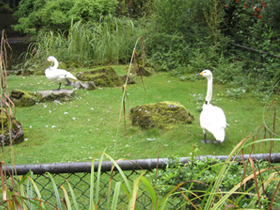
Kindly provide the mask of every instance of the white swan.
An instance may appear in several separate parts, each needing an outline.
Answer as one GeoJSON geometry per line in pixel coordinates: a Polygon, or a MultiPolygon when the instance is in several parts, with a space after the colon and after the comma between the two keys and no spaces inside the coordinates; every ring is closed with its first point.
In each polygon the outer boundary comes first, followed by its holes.
{"type": "Polygon", "coordinates": [[[206,69],[201,72],[201,73],[195,75],[206,77],[208,81],[207,90],[206,100],[204,104],[203,105],[203,109],[200,115],[200,124],[203,130],[204,136],[204,140],[201,140],[202,143],[208,143],[212,142],[210,140],[206,140],[206,130],[213,134],[216,140],[214,143],[220,143],[224,141],[225,137],[225,129],[228,124],[227,124],[225,115],[223,110],[220,108],[211,104],[210,103],[212,97],[213,85],[213,78],[212,73],[210,70],[206,69]]]}
{"type": "Polygon", "coordinates": [[[65,70],[61,69],[57,69],[58,67],[58,62],[56,58],[52,56],[49,56],[47,59],[48,62],[52,61],[54,62],[54,66],[51,66],[46,69],[45,70],[45,74],[48,79],[53,82],[58,83],[59,83],[59,88],[56,90],[60,90],[61,84],[62,82],[66,81],[69,85],[71,84],[70,81],[75,80],[77,80],[77,78],[71,74],[71,73],[65,70]]]}

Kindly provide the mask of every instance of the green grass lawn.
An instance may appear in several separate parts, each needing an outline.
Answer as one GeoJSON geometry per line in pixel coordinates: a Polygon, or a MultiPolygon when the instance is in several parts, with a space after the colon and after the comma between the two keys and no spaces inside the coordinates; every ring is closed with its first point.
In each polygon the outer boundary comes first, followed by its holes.
{"type": "MultiPolygon", "coordinates": [[[[167,73],[160,73],[144,78],[146,92],[140,78],[136,78],[137,84],[127,86],[129,101],[129,108],[140,105],[165,101],[180,101],[195,117],[193,124],[178,124],[173,130],[167,131],[156,129],[142,130],[137,127],[131,127],[131,120],[127,117],[127,128],[125,133],[123,115],[121,110],[122,96],[122,87],[102,88],[91,91],[76,89],[76,96],[70,102],[55,102],[39,103],[34,106],[25,108],[16,107],[16,119],[20,121],[24,129],[25,141],[13,147],[16,164],[33,164],[40,163],[89,161],[100,152],[107,148],[106,152],[114,158],[140,159],[147,158],[157,158],[160,144],[160,158],[173,156],[182,157],[189,157],[193,144],[199,148],[197,155],[228,155],[236,145],[262,123],[264,106],[259,100],[247,94],[241,99],[228,98],[224,96],[226,88],[214,81],[213,102],[224,110],[229,125],[226,130],[226,138],[223,144],[203,144],[199,141],[203,138],[203,133],[199,123],[200,112],[196,110],[198,105],[195,101],[201,94],[204,101],[206,90],[207,80],[203,78],[196,81],[181,81],[176,77],[172,77],[167,73]],[[153,142],[147,139],[154,139],[153,142]]],[[[56,89],[59,85],[49,82],[45,76],[29,76],[25,77],[12,75],[8,77],[10,93],[13,89],[19,89],[32,91],[56,89]]],[[[254,153],[268,153],[270,143],[260,143],[254,149],[254,153]]],[[[9,164],[11,151],[9,147],[5,147],[5,153],[1,153],[1,158],[9,164]]],[[[254,134],[255,139],[260,139],[264,137],[263,128],[259,134],[254,134]]],[[[118,74],[125,74],[120,66],[114,66],[118,74]]],[[[247,153],[251,151],[251,147],[247,147],[244,152],[247,153]]],[[[214,140],[213,136],[208,133],[208,139],[214,140]]],[[[271,119],[268,123],[272,128],[271,119]]],[[[278,152],[274,148],[271,152],[278,152]]],[[[201,101],[198,106],[203,106],[201,101]]],[[[279,143],[274,143],[276,148],[279,143]]],[[[129,115],[129,109],[125,115],[129,115]]],[[[70,89],[72,87],[61,87],[70,89]]],[[[267,132],[266,137],[270,137],[267,132]]]]}

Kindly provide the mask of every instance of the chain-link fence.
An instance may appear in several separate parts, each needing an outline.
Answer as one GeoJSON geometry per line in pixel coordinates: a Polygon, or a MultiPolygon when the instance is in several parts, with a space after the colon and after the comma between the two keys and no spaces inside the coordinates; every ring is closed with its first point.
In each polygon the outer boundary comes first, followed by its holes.
{"type": "MultiPolygon", "coordinates": [[[[17,175],[16,177],[27,174],[30,170],[33,171],[32,178],[39,189],[42,196],[41,199],[48,203],[45,209],[53,209],[57,203],[51,179],[45,172],[50,172],[52,175],[59,190],[60,197],[63,198],[63,193],[60,187],[62,185],[66,190],[69,183],[73,189],[79,209],[88,209],[89,207],[90,196],[91,162],[83,162],[79,163],[68,163],[46,164],[24,165],[16,165],[17,175]]],[[[163,158],[159,159],[143,159],[128,161],[125,160],[118,162],[126,177],[131,183],[145,171],[145,177],[152,183],[154,183],[154,172],[156,168],[164,169],[168,160],[167,158],[163,158]]],[[[110,161],[103,161],[101,167],[101,174],[99,182],[99,209],[108,210],[112,204],[107,199],[114,194],[114,187],[108,187],[111,181],[111,186],[115,186],[115,183],[123,180],[119,171],[115,170],[111,172],[112,162],[110,161]]],[[[137,208],[142,210],[151,209],[152,203],[149,194],[145,189],[145,187],[140,184],[136,204],[137,208]]],[[[266,154],[246,155],[242,158],[246,159],[250,157],[254,159],[261,159],[270,161],[276,163],[280,163],[280,154],[276,153],[271,154],[266,154]]],[[[166,209],[176,209],[182,205],[183,198],[175,198],[169,199],[166,209]]],[[[118,196],[118,209],[127,209],[128,201],[125,191],[118,196]]],[[[189,158],[180,158],[180,162],[185,163],[189,162],[189,158]]],[[[213,156],[199,156],[198,159],[215,158],[213,156]]],[[[216,159],[226,159],[228,156],[214,156],[216,159]]],[[[7,166],[7,169],[11,172],[15,170],[14,166],[7,166]]],[[[95,162],[94,167],[96,173],[100,162],[95,162]]],[[[95,173],[95,187],[97,178],[95,173]]],[[[241,159],[241,157],[237,157],[237,159],[241,159]]],[[[36,197],[34,190],[34,197],[36,197]]],[[[71,194],[69,191],[69,197],[71,194]]],[[[0,208],[5,209],[6,207],[0,208]]]]}

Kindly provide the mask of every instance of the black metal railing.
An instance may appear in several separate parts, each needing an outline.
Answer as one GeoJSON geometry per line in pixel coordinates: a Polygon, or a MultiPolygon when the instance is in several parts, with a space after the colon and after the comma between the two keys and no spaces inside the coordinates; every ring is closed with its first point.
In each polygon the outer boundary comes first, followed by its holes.
{"type": "MultiPolygon", "coordinates": [[[[54,178],[57,185],[63,198],[63,193],[59,186],[61,185],[68,189],[68,181],[73,189],[80,210],[81,209],[88,209],[90,192],[91,162],[78,162],[76,163],[61,163],[43,164],[7,166],[1,169],[8,175],[9,173],[14,174],[16,168],[17,175],[13,177],[15,178],[19,176],[27,174],[30,170],[33,172],[32,178],[38,187],[43,200],[51,206],[55,207],[56,201],[55,195],[50,177],[45,173],[47,172],[51,173],[54,178]]],[[[123,160],[117,163],[125,174],[126,178],[132,183],[143,171],[147,171],[145,175],[153,184],[153,177],[151,171],[157,168],[164,169],[169,159],[167,158],[162,158],[158,159],[141,159],[129,161],[123,160]]],[[[102,161],[101,170],[99,194],[100,201],[99,202],[99,209],[108,209],[107,199],[109,194],[113,195],[114,191],[113,187],[109,192],[109,182],[111,179],[112,186],[119,181],[123,181],[121,176],[115,167],[111,175],[112,161],[102,161]]],[[[250,157],[256,160],[265,160],[274,163],[280,163],[280,153],[275,153],[271,154],[257,154],[240,156],[236,157],[236,160],[248,159],[250,157]]],[[[140,184],[139,192],[136,205],[137,205],[138,209],[151,209],[151,200],[148,194],[140,184]]],[[[182,199],[170,199],[166,209],[175,209],[181,205],[182,199]]],[[[126,194],[120,194],[119,199],[119,205],[126,209],[127,203],[126,194]]],[[[197,158],[201,160],[208,158],[214,158],[224,160],[229,156],[198,156],[197,158]]],[[[181,163],[186,163],[190,161],[190,158],[183,157],[179,159],[181,163]]],[[[100,162],[94,162],[94,171],[96,172],[100,162]]],[[[95,181],[97,178],[95,174],[95,181]]]]}

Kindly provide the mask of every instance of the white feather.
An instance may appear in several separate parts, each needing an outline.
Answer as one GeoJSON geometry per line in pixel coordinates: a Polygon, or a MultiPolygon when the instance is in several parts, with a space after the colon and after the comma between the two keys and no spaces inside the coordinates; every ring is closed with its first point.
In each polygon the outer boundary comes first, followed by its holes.
{"type": "Polygon", "coordinates": [[[213,83],[213,79],[212,72],[209,70],[204,70],[198,75],[200,75],[207,78],[208,82],[207,89],[206,101],[204,105],[203,104],[203,109],[200,116],[200,124],[204,132],[205,135],[206,131],[206,130],[213,134],[216,140],[222,142],[225,140],[225,129],[227,125],[226,118],[224,112],[220,107],[214,106],[210,103],[212,97],[213,83]]]}
{"type": "Polygon", "coordinates": [[[71,81],[76,80],[78,79],[69,72],[63,69],[57,69],[58,67],[58,62],[56,58],[52,56],[49,56],[47,60],[48,61],[52,61],[54,62],[54,66],[51,66],[46,69],[45,70],[45,74],[47,78],[51,81],[56,83],[60,83],[65,82],[65,79],[67,79],[71,81]]]}

